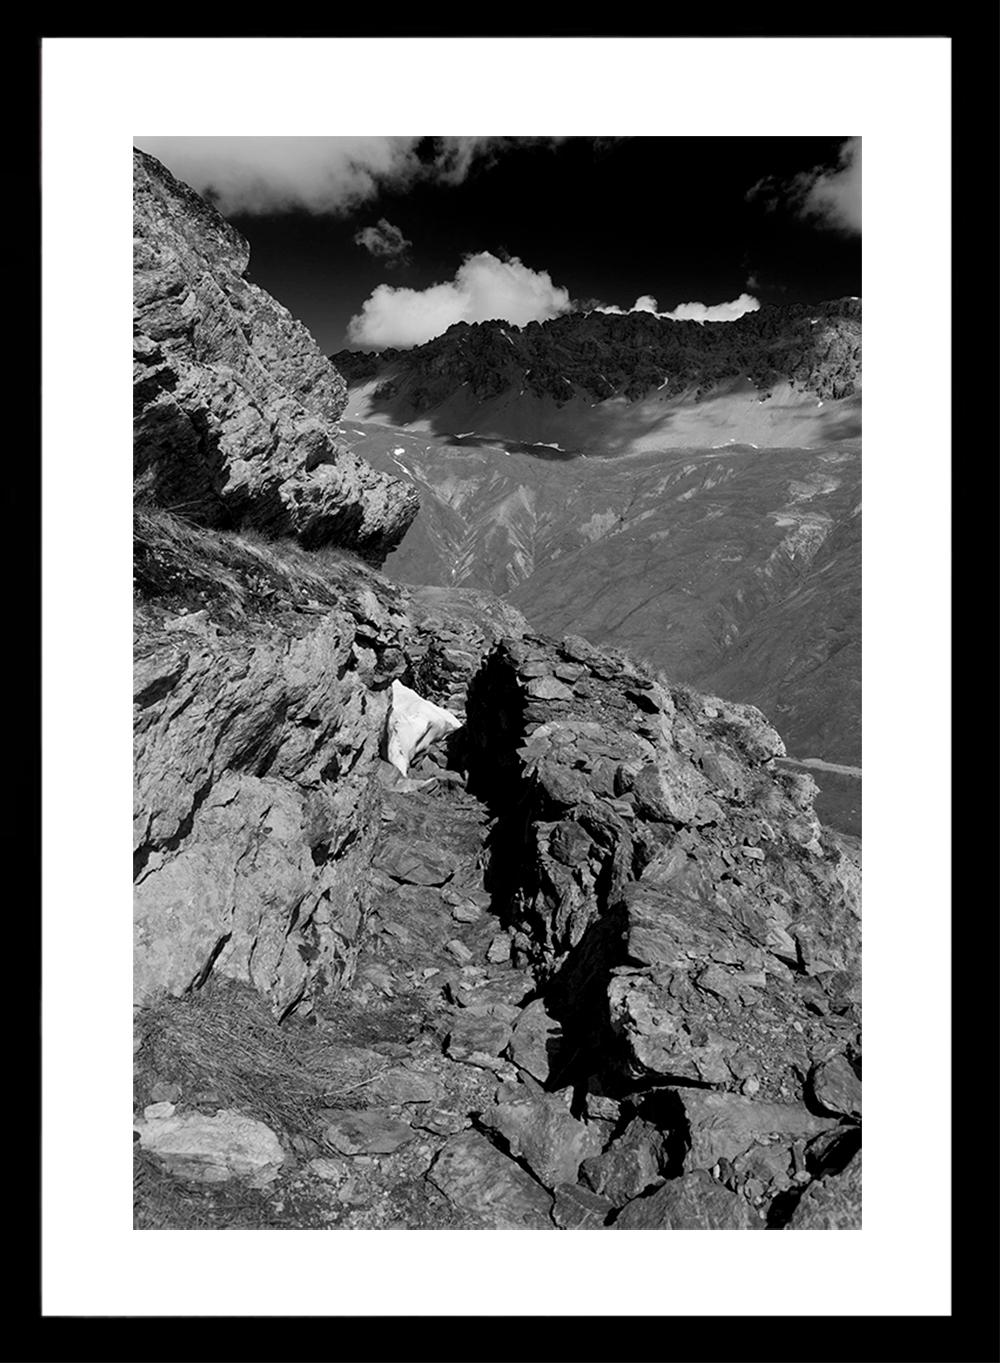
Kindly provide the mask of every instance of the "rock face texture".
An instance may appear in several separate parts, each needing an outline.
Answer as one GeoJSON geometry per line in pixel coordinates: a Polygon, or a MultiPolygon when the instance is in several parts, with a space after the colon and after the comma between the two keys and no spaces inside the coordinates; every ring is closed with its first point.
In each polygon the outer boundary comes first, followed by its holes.
{"type": "Polygon", "coordinates": [[[271,552],[197,530],[158,514],[137,516],[135,530],[135,1002],[145,1003],[164,991],[178,994],[215,972],[253,984],[283,1013],[301,1001],[307,989],[349,977],[364,910],[380,787],[375,778],[388,707],[388,688],[404,663],[396,642],[403,616],[397,595],[364,566],[346,559],[328,565],[325,574],[284,567],[271,552]]]}
{"type": "Polygon", "coordinates": [[[860,1223],[860,873],[844,842],[819,825],[810,777],[778,769],[784,744],[757,709],[698,694],[619,652],[532,632],[514,608],[469,588],[403,589],[370,566],[406,525],[397,485],[337,452],[311,470],[298,458],[311,439],[332,442],[340,386],[282,311],[242,281],[243,246],[221,218],[143,157],[137,161],[137,299],[151,371],[139,385],[135,544],[135,1211],[138,1226],[573,1229],[845,1229],[860,1223]],[[388,701],[397,680],[461,722],[400,772],[388,760],[388,701]],[[155,504],[188,490],[198,525],[155,504]]]}
{"type": "MultiPolygon", "coordinates": [[[[774,770],[783,744],[758,711],[672,687],[636,664],[569,637],[559,646],[529,635],[495,647],[470,687],[471,783],[499,813],[494,887],[513,938],[513,958],[545,979],[547,1011],[563,1022],[561,1065],[565,1079],[597,1074],[606,1092],[625,1078],[663,1085],[709,1085],[720,1094],[745,1094],[714,1114],[742,1132],[814,1134],[823,1124],[773,1106],[803,1100],[812,1067],[824,1076],[834,1055],[848,1075],[859,1054],[860,873],[838,840],[827,835],[814,816],[811,790],[797,775],[774,770]]],[[[859,1106],[854,1096],[837,1102],[845,1113],[859,1106]]]]}
{"type": "Polygon", "coordinates": [[[137,494],[209,526],[253,526],[272,534],[294,534],[306,545],[342,544],[377,562],[400,540],[417,511],[416,493],[353,456],[339,439],[335,424],[345,405],[344,381],[318,349],[308,332],[276,301],[243,278],[250,257],[246,241],[201,198],[177,180],[153,157],[134,151],[134,469],[137,494]]]}

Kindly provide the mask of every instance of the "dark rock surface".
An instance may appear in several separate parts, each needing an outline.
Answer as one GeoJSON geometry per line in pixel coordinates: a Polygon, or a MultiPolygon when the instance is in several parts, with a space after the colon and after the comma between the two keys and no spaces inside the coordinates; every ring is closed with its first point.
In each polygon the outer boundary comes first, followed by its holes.
{"type": "Polygon", "coordinates": [[[250,249],[239,233],[152,157],[134,150],[134,469],[137,494],[209,526],[254,527],[275,535],[294,534],[308,545],[341,544],[379,562],[403,535],[417,511],[417,498],[411,488],[377,471],[349,451],[338,436],[336,424],[346,401],[345,384],[303,326],[272,298],[244,278],[250,249]]]}

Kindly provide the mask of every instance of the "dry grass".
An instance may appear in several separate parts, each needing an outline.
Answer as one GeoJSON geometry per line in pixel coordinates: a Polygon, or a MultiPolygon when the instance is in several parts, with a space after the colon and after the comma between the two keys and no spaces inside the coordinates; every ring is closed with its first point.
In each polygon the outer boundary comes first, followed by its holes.
{"type": "Polygon", "coordinates": [[[376,1063],[349,1045],[328,1040],[319,1031],[298,1023],[279,1026],[263,998],[250,987],[219,980],[182,999],[168,999],[142,1016],[143,1044],[138,1056],[137,1094],[142,1102],[156,1078],[181,1085],[185,1100],[196,1104],[199,1094],[207,1095],[203,1101],[221,1108],[233,1107],[261,1120],[285,1138],[315,1135],[320,1108],[365,1105],[365,1089],[391,1062],[376,1063]]]}
{"type": "Polygon", "coordinates": [[[135,506],[133,519],[134,593],[141,600],[158,603],[169,610],[197,610],[208,606],[215,621],[228,619],[231,623],[270,616],[283,611],[312,611],[339,607],[351,609],[353,600],[365,589],[372,591],[389,610],[401,610],[401,591],[349,550],[327,547],[309,551],[290,539],[271,541],[252,531],[235,532],[199,527],[168,511],[149,506],[135,506]]]}

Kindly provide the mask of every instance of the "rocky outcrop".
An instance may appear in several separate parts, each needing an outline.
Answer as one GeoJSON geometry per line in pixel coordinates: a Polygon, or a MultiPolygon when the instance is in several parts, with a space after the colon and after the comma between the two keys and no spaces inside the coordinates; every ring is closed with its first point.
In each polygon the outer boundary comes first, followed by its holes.
{"type": "MultiPolygon", "coordinates": [[[[558,647],[532,635],[497,646],[474,681],[469,702],[472,781],[499,812],[493,882],[515,955],[544,981],[547,1009],[564,1025],[559,1068],[580,1084],[595,1076],[606,1093],[623,1084],[694,1087],[744,1096],[715,1107],[714,1124],[740,1132],[808,1136],[823,1128],[801,1105],[831,1093],[817,1110],[855,1115],[861,1105],[851,1082],[859,1062],[860,872],[839,841],[824,832],[812,811],[812,784],[773,767],[783,744],[758,711],[672,687],[634,663],[569,637],[558,647]]],[[[704,1118],[681,1117],[689,1132],[704,1118]]]]}
{"type": "Polygon", "coordinates": [[[368,895],[367,883],[381,789],[375,777],[388,707],[388,688],[405,663],[397,641],[404,618],[395,592],[362,564],[346,558],[326,562],[324,572],[295,566],[269,550],[197,530],[159,513],[136,518],[135,633],[135,994],[138,1004],[203,983],[210,971],[251,983],[284,1014],[315,988],[349,978],[368,895]]]}
{"type": "Polygon", "coordinates": [[[134,151],[134,468],[136,495],[208,526],[255,527],[271,535],[295,535],[306,545],[342,544],[377,562],[400,540],[417,511],[416,493],[352,455],[337,436],[336,423],[347,397],[343,380],[318,349],[308,332],[275,300],[244,278],[250,253],[246,241],[200,197],[176,179],[153,157],[134,151]]]}

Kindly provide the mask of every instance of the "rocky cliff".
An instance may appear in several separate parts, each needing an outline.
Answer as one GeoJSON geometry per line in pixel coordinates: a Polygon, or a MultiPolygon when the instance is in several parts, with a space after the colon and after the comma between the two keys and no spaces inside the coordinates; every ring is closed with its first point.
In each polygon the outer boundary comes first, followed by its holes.
{"type": "Polygon", "coordinates": [[[307,545],[345,545],[378,562],[404,535],[418,508],[413,490],[375,471],[345,448],[334,425],[346,402],[346,386],[305,329],[281,305],[243,277],[250,257],[246,241],[206,203],[148,154],[134,151],[134,478],[137,497],[180,512],[191,521],[218,527],[252,526],[271,534],[291,534],[307,545]]]}
{"type": "Polygon", "coordinates": [[[472,589],[404,589],[370,565],[401,535],[414,508],[410,493],[345,450],[334,423],[343,396],[339,380],[278,306],[242,281],[246,250],[227,224],[148,158],[136,158],[138,352],[135,551],[135,911],[136,1219],[139,1227],[786,1228],[857,1225],[860,1212],[859,870],[850,844],[819,826],[811,777],[777,770],[783,744],[758,711],[681,688],[653,668],[569,635],[560,641],[533,632],[513,607],[472,589]],[[381,759],[393,679],[452,709],[464,723],[404,778],[381,759]]]}

